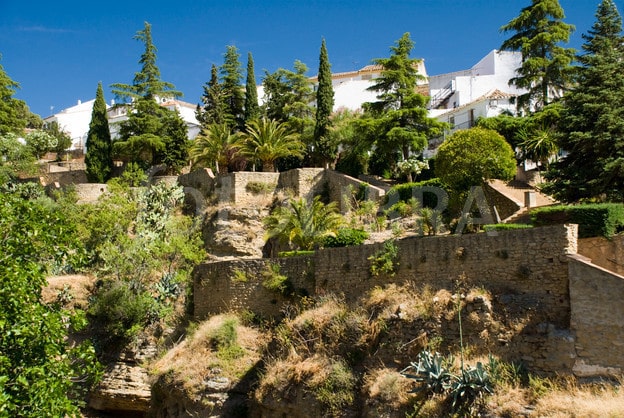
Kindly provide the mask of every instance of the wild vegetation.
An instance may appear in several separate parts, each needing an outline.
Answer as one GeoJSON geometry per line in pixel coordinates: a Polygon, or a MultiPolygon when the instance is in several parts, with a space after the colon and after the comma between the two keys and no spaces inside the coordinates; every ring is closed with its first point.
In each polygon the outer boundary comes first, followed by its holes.
{"type": "MultiPolygon", "coordinates": [[[[584,384],[570,377],[547,378],[530,373],[516,360],[497,352],[488,334],[498,332],[516,333],[516,327],[491,302],[491,296],[482,288],[444,289],[397,287],[391,279],[402,259],[393,240],[408,232],[435,235],[449,231],[459,215],[456,207],[438,211],[443,194],[427,193],[419,200],[412,195],[415,186],[436,186],[456,196],[491,178],[509,178],[515,167],[514,156],[539,162],[548,182],[542,187],[565,202],[621,201],[622,177],[620,106],[624,63],[620,16],[612,0],[602,0],[576,66],[572,66],[573,51],[560,45],[567,40],[572,26],[562,23],[563,12],[556,0],[535,0],[502,29],[514,33],[502,48],[523,52],[523,67],[513,83],[529,91],[519,99],[521,113],[478,121],[479,127],[449,137],[435,160],[424,161],[421,154],[429,138],[441,134],[446,126],[427,116],[427,98],[415,92],[418,60],[410,58],[414,44],[407,32],[391,48],[391,56],[374,60],[385,69],[372,87],[379,100],[365,105],[362,112],[327,112],[332,106],[327,45],[321,44],[316,110],[306,65],[296,60],[293,71],[282,69],[264,75],[265,102],[256,109],[253,58],[248,54],[247,89],[243,91],[238,49],[228,45],[221,68],[214,65],[197,112],[203,131],[190,148],[180,116],[156,104],[155,97],[180,97],[174,86],[160,79],[149,23],[136,36],[145,46],[133,84],[115,83],[115,94],[133,99],[117,140],[109,139],[102,90],[99,85],[88,138],[87,173],[90,181],[107,183],[107,191],[96,203],[80,205],[71,189],[48,196],[40,186],[20,182],[40,169],[36,162],[52,149],[61,154],[71,144],[58,126],[46,127],[14,94],[19,85],[0,68],[0,271],[0,416],[77,416],[84,395],[98,379],[107,354],[146,339],[159,344],[161,356],[148,365],[164,397],[167,387],[175,387],[195,412],[210,412],[216,405],[202,393],[204,385],[227,379],[224,390],[244,381],[253,405],[273,412],[305,400],[304,414],[319,416],[416,416],[517,415],[618,416],[624,403],[618,384],[584,384]],[[346,215],[337,214],[336,202],[290,198],[275,202],[274,211],[265,219],[266,235],[297,251],[360,244],[374,235],[384,246],[370,259],[371,275],[382,283],[356,304],[349,304],[336,295],[294,298],[275,322],[243,311],[214,317],[198,324],[188,322],[190,271],[206,257],[199,219],[183,214],[183,190],[163,183],[147,186],[145,169],[159,163],[175,174],[190,162],[223,173],[247,168],[272,171],[312,164],[335,167],[349,174],[372,174],[400,182],[388,195],[387,203],[366,200],[366,186],[345,195],[346,215]],[[94,288],[85,305],[71,304],[71,287],[60,289],[54,298],[42,299],[47,275],[80,273],[93,278],[94,288]],[[124,174],[111,178],[113,156],[126,164],[124,174]],[[487,322],[467,306],[478,303],[494,321],[487,322]]],[[[536,224],[551,216],[580,220],[591,230],[610,236],[622,227],[622,205],[559,207],[535,214],[536,224]]],[[[287,297],[293,294],[278,264],[270,264],[262,276],[264,288],[287,297]]],[[[249,184],[250,193],[265,194],[267,184],[249,184]]],[[[244,271],[233,271],[233,283],[250,280],[244,271]]]]}

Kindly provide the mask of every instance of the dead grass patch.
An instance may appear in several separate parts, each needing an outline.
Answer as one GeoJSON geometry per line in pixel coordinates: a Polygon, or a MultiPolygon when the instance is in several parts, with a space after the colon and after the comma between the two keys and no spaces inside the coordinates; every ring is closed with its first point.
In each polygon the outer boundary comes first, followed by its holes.
{"type": "Polygon", "coordinates": [[[201,323],[193,334],[167,352],[164,356],[154,362],[151,366],[152,374],[158,376],[166,374],[173,374],[173,379],[191,393],[201,390],[204,382],[209,378],[221,376],[236,380],[240,378],[260,360],[262,351],[267,344],[268,336],[252,328],[241,325],[236,315],[215,315],[201,323]],[[235,323],[234,329],[237,346],[241,348],[239,353],[221,354],[217,343],[219,330],[229,323],[235,323]]]}
{"type": "Polygon", "coordinates": [[[598,384],[578,385],[574,380],[568,379],[553,390],[547,392],[536,401],[535,416],[556,418],[573,417],[583,418],[624,417],[624,392],[620,385],[598,384]]]}
{"type": "Polygon", "coordinates": [[[394,409],[399,409],[404,407],[410,403],[410,396],[409,391],[412,385],[410,380],[395,370],[387,368],[372,370],[364,376],[364,382],[363,391],[368,400],[394,409]]]}
{"type": "Polygon", "coordinates": [[[60,276],[51,276],[47,278],[47,285],[42,290],[42,299],[44,303],[55,303],[59,298],[59,294],[63,299],[61,302],[65,301],[64,306],[70,309],[87,309],[89,302],[89,298],[93,292],[96,280],[94,277],[85,275],[64,275],[60,276]]]}

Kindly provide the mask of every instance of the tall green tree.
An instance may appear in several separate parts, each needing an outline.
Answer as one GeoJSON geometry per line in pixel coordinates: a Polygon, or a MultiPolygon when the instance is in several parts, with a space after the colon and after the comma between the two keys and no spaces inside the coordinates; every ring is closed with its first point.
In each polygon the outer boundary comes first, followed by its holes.
{"type": "Polygon", "coordinates": [[[318,87],[316,93],[316,121],[314,133],[314,153],[316,158],[324,167],[328,167],[330,162],[334,160],[337,154],[338,144],[333,141],[330,134],[331,122],[330,117],[332,113],[334,104],[334,93],[332,84],[331,67],[328,56],[325,39],[323,39],[320,51],[318,77],[318,87]]]}
{"type": "MultiPolygon", "coordinates": [[[[409,33],[405,33],[391,48],[392,55],[388,58],[380,58],[373,60],[374,64],[382,66],[383,70],[369,90],[378,92],[378,102],[366,103],[364,107],[368,118],[360,124],[360,128],[367,131],[375,150],[378,159],[382,160],[389,168],[396,172],[397,168],[396,152],[400,152],[400,157],[404,162],[421,153],[427,145],[429,138],[441,134],[446,125],[428,116],[427,106],[428,98],[416,92],[417,82],[424,77],[418,73],[417,66],[421,60],[409,58],[414,46],[409,33]]],[[[408,174],[408,181],[412,181],[412,175],[408,174]]]]}
{"type": "Polygon", "coordinates": [[[144,29],[137,32],[134,39],[141,41],[145,47],[144,51],[139,61],[141,65],[141,71],[135,73],[132,85],[117,83],[112,85],[113,93],[122,98],[138,99],[139,98],[177,98],[182,96],[182,93],[176,90],[174,84],[161,80],[160,70],[156,63],[157,56],[156,55],[157,49],[153,42],[151,32],[151,26],[148,22],[144,22],[144,29]]]}
{"type": "MultiPolygon", "coordinates": [[[[25,102],[13,97],[19,87],[19,83],[11,79],[0,64],[0,136],[10,132],[17,133],[21,133],[28,123],[32,115],[25,102]]],[[[41,127],[39,126],[31,126],[34,127],[41,127]]]]}
{"type": "Polygon", "coordinates": [[[211,78],[203,87],[203,93],[201,98],[202,104],[197,106],[196,117],[204,129],[213,124],[222,124],[227,122],[231,125],[232,120],[228,120],[228,115],[224,100],[223,88],[219,81],[218,67],[213,64],[211,68],[211,78]]]}
{"type": "Polygon", "coordinates": [[[518,97],[518,107],[528,110],[542,108],[561,95],[570,85],[572,69],[571,64],[574,58],[575,50],[571,48],[566,48],[561,45],[568,42],[571,34],[574,30],[574,26],[563,22],[564,12],[558,0],[532,0],[531,5],[522,9],[519,15],[501,28],[502,33],[513,32],[514,34],[502,44],[501,50],[520,51],[522,55],[522,63],[518,71],[518,76],[510,80],[510,84],[528,91],[518,97]]]}
{"type": "Polygon", "coordinates": [[[98,183],[105,183],[111,176],[113,168],[112,147],[112,143],[107,116],[107,110],[101,82],[97,86],[95,101],[93,107],[86,143],[87,152],[85,156],[86,174],[89,182],[98,183]]]}
{"type": "Polygon", "coordinates": [[[188,157],[187,151],[186,134],[187,128],[177,111],[172,111],[160,106],[155,100],[159,98],[176,98],[182,95],[171,83],[161,80],[160,71],[156,63],[156,48],[152,41],[150,24],[146,22],[143,30],[137,32],[135,38],[145,43],[145,50],[139,62],[142,66],[141,71],[136,73],[132,85],[120,84],[113,84],[113,92],[118,96],[133,99],[127,120],[121,123],[120,132],[120,137],[113,145],[113,150],[115,154],[132,162],[141,164],[144,169],[153,164],[166,164],[169,172],[176,172],[185,164],[188,157]]]}
{"type": "Polygon", "coordinates": [[[240,55],[236,46],[228,45],[224,57],[224,62],[220,69],[221,79],[221,83],[223,91],[223,99],[225,107],[233,128],[241,131],[244,127],[244,106],[245,100],[243,87],[241,83],[242,79],[242,67],[240,61],[240,55]]]}
{"type": "Polygon", "coordinates": [[[251,52],[249,52],[247,62],[247,73],[245,94],[244,117],[245,123],[260,117],[260,109],[258,101],[258,97],[253,58],[251,52]]]}
{"type": "Polygon", "coordinates": [[[62,155],[72,144],[71,138],[67,132],[64,132],[56,121],[54,121],[43,126],[43,130],[56,139],[56,146],[51,150],[57,153],[57,160],[62,160],[62,155]]]}
{"type": "Polygon", "coordinates": [[[287,125],[278,121],[262,118],[259,120],[254,120],[247,124],[246,130],[244,136],[244,142],[241,149],[242,153],[254,161],[260,161],[264,172],[271,172],[275,171],[275,161],[280,158],[287,157],[292,157],[301,158],[303,155],[304,144],[289,130],[287,125]]]}
{"type": "Polygon", "coordinates": [[[603,0],[598,7],[596,14],[596,20],[591,29],[583,37],[582,53],[576,58],[580,64],[575,77],[576,85],[563,98],[564,109],[559,129],[559,145],[568,153],[553,168],[549,175],[552,181],[550,186],[557,197],[566,201],[575,201],[588,198],[605,198],[609,200],[621,201],[624,197],[624,109],[622,105],[624,98],[624,39],[622,35],[622,20],[614,2],[610,0],[603,0]]]}

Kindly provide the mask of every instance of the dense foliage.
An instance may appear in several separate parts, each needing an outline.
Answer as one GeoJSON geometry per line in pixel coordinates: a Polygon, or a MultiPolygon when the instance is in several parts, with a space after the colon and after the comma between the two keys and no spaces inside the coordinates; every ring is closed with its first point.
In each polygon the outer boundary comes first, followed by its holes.
{"type": "Polygon", "coordinates": [[[77,415],[82,390],[88,388],[98,373],[93,349],[88,342],[72,347],[67,340],[68,331],[85,326],[81,318],[62,310],[60,305],[42,303],[41,296],[42,287],[46,284],[45,275],[50,272],[71,271],[84,265],[84,251],[75,233],[75,227],[61,208],[46,198],[29,201],[16,193],[0,193],[0,228],[3,232],[0,244],[0,275],[2,282],[0,289],[0,384],[0,416],[12,416],[33,417],[77,415]]]}
{"type": "Polygon", "coordinates": [[[624,152],[622,148],[624,141],[624,110],[621,105],[624,95],[624,40],[621,34],[622,28],[622,21],[613,1],[603,0],[596,14],[597,19],[588,34],[584,35],[583,53],[576,58],[582,64],[577,70],[575,87],[564,96],[562,117],[559,126],[558,143],[567,153],[555,166],[549,176],[552,182],[549,189],[556,197],[565,201],[574,201],[594,198],[621,201],[624,196],[624,152]]]}
{"type": "Polygon", "coordinates": [[[601,204],[565,205],[552,206],[537,208],[531,211],[531,220],[533,225],[538,226],[542,226],[557,223],[574,223],[579,225],[579,238],[602,236],[610,237],[624,229],[624,205],[620,203],[603,203],[601,204]]]}
{"type": "Polygon", "coordinates": [[[501,28],[502,32],[510,32],[514,34],[502,44],[500,50],[520,51],[522,55],[522,63],[518,71],[518,76],[510,80],[516,87],[529,90],[518,97],[518,107],[526,109],[539,109],[549,104],[553,98],[560,97],[571,81],[571,63],[574,57],[574,48],[565,48],[560,44],[568,42],[575,26],[563,23],[564,12],[560,5],[558,0],[532,0],[531,5],[522,9],[519,15],[501,28]]]}

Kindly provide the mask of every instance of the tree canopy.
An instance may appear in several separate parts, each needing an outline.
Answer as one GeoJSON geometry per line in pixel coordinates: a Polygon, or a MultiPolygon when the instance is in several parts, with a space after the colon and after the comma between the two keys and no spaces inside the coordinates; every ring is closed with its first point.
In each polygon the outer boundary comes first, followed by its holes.
{"type": "Polygon", "coordinates": [[[551,187],[557,197],[566,201],[576,201],[580,199],[597,198],[621,201],[624,196],[624,111],[621,104],[624,99],[624,41],[622,34],[622,19],[613,1],[603,0],[597,9],[595,22],[587,34],[582,35],[585,42],[582,47],[583,53],[576,58],[581,64],[576,73],[576,85],[563,98],[564,109],[559,127],[559,146],[568,153],[554,167],[549,175],[552,182],[551,187]]]}
{"type": "Polygon", "coordinates": [[[560,97],[570,83],[572,70],[571,63],[574,57],[575,50],[571,48],[565,48],[560,44],[568,42],[571,34],[574,30],[574,26],[563,22],[565,16],[558,0],[532,0],[532,4],[522,9],[519,15],[500,28],[502,32],[513,32],[512,36],[503,42],[500,50],[518,51],[522,52],[522,63],[518,71],[518,76],[511,79],[510,84],[529,91],[518,97],[518,107],[526,109],[539,109],[550,103],[553,98],[560,97]]]}
{"type": "Polygon", "coordinates": [[[182,96],[181,92],[177,91],[172,83],[161,80],[160,71],[156,63],[157,56],[156,55],[157,49],[153,42],[151,32],[151,26],[148,22],[144,22],[144,29],[137,32],[134,39],[141,41],[145,47],[144,51],[139,61],[141,65],[141,70],[135,73],[132,85],[118,83],[112,84],[113,92],[117,97],[134,99],[143,98],[177,98],[182,96]]]}
{"type": "Polygon", "coordinates": [[[435,173],[440,180],[456,192],[468,192],[472,186],[479,186],[485,181],[491,179],[500,179],[507,180],[512,179],[516,172],[516,163],[512,149],[502,136],[495,131],[482,128],[473,128],[457,131],[444,141],[440,147],[436,156],[435,173]]]}

